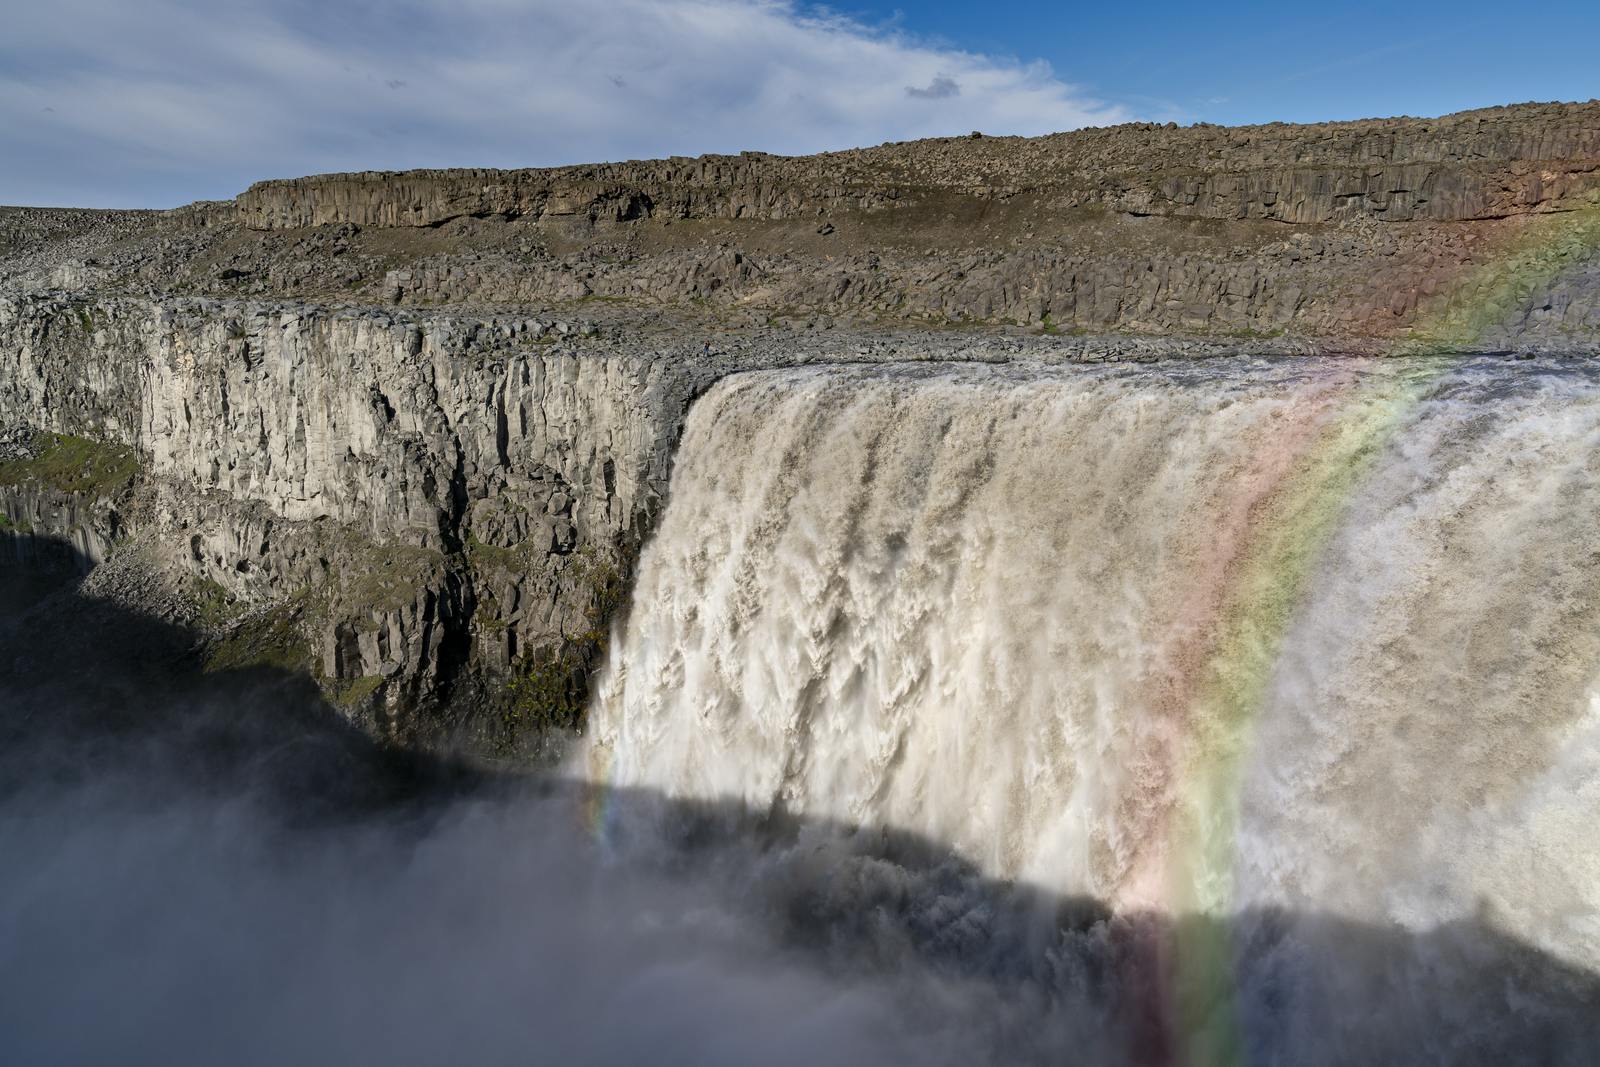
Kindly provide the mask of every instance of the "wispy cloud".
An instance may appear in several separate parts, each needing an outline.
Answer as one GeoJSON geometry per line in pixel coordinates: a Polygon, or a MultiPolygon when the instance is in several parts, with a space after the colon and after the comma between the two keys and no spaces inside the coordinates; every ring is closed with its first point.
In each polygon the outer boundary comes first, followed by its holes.
{"type": "Polygon", "coordinates": [[[252,179],[330,170],[463,165],[517,166],[749,149],[804,152],[971,130],[1031,134],[1125,119],[1124,110],[1087,97],[1045,65],[964,52],[777,0],[404,0],[382,5],[353,0],[321,5],[312,0],[59,0],[11,13],[0,49],[0,123],[8,132],[8,165],[0,171],[0,203],[165,204],[232,195],[252,179]]]}

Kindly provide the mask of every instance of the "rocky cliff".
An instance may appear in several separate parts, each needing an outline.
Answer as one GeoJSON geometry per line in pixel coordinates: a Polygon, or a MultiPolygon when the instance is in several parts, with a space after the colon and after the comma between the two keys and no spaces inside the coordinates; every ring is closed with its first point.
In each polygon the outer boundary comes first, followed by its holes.
{"type": "Polygon", "coordinates": [[[1243,350],[1271,353],[1429,349],[1596,351],[1600,343],[1600,104],[1505,108],[1438,119],[1243,128],[1130,126],[1029,139],[972,136],[793,159],[753,155],[527,171],[336,175],[256,184],[237,200],[152,213],[0,210],[0,528],[21,561],[58,546],[89,566],[116,552],[139,556],[150,586],[203,629],[202,655],[217,666],[270,663],[312,673],[357,722],[395,740],[517,755],[581,717],[587,678],[667,490],[674,446],[689,404],[718,378],[739,370],[824,360],[1145,358],[1243,350]]]}
{"type": "Polygon", "coordinates": [[[559,689],[599,639],[600,619],[664,489],[672,433],[697,383],[693,368],[596,347],[555,349],[550,324],[534,319],[397,318],[385,312],[119,298],[80,303],[25,296],[0,301],[0,421],[41,430],[41,442],[0,470],[0,500],[13,525],[75,537],[95,563],[119,533],[135,527],[149,535],[163,568],[188,580],[195,598],[215,609],[267,607],[233,634],[227,655],[285,657],[335,684],[385,696],[391,709],[447,700],[469,658],[500,668],[560,673],[542,682],[559,689]],[[139,471],[77,487],[52,481],[61,441],[72,441],[89,460],[105,449],[140,458],[139,471]],[[99,518],[67,505],[81,496],[99,518]]]}
{"type": "Polygon", "coordinates": [[[585,217],[592,220],[805,218],[852,210],[912,215],[949,197],[1001,203],[1034,195],[1063,208],[1094,206],[1140,215],[1321,224],[1364,217],[1393,221],[1462,221],[1565,209],[1600,189],[1600,130],[1592,104],[1478,110],[1429,121],[1399,119],[1296,126],[1281,124],[1238,128],[1137,124],[1029,139],[980,136],[899,144],[798,158],[748,154],[520,171],[476,170],[356,173],[259,182],[235,201],[238,218],[253,229],[278,229],[345,223],[367,226],[435,226],[460,216],[585,217]]]}
{"type": "MultiPolygon", "coordinates": [[[[1517,250],[1556,244],[1600,215],[1600,103],[1499,108],[1434,119],[1237,128],[1134,125],[1030,139],[979,136],[917,142],[798,158],[750,155],[531,170],[344,174],[258,183],[233,202],[198,204],[169,213],[0,212],[0,279],[24,289],[166,293],[408,306],[553,307],[586,300],[713,327],[950,325],[1120,333],[1296,336],[1340,349],[1428,330],[1489,300],[1496,267],[1517,250]]],[[[1572,272],[1505,329],[1551,347],[1571,333],[1593,333],[1594,273],[1572,272]]]]}

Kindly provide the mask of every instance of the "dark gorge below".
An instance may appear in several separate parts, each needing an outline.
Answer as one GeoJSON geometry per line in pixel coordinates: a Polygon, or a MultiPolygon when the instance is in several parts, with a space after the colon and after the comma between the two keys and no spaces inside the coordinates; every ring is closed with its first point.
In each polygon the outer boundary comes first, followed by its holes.
{"type": "MultiPolygon", "coordinates": [[[[194,632],[100,597],[71,564],[44,590],[36,553],[3,564],[0,755],[0,957],[7,961],[0,1030],[16,1062],[336,1062],[1031,1063],[1590,1063],[1600,1043],[1600,981],[1575,943],[1558,952],[1519,935],[1494,904],[1438,922],[1356,919],[1349,909],[1253,901],[1220,910],[1157,909],[1041,883],[956,844],[963,826],[909,827],[889,787],[869,787],[870,820],[827,813],[836,797],[806,793],[788,749],[782,789],[739,795],[707,784],[685,750],[663,746],[585,778],[583,752],[560,771],[512,770],[387,747],[356,728],[304,676],[271,668],[201,671],[194,632]]],[[[1345,385],[1330,393],[1294,364],[1108,370],[1049,378],[1071,416],[1102,427],[1190,429],[1149,454],[1195,459],[1206,423],[1185,404],[1211,387],[1210,412],[1277,434],[1271,405],[1331,396],[1333,462],[1312,465],[1312,479],[1344,487],[1341,471],[1381,469],[1376,497],[1349,490],[1326,520],[1293,499],[1274,529],[1366,516],[1421,516],[1472,461],[1491,468],[1404,543],[1466,553],[1468,586],[1501,592],[1480,604],[1418,592],[1401,600],[1450,634],[1469,621],[1477,664],[1534,671],[1515,644],[1483,645],[1484,604],[1538,642],[1540,678],[1557,677],[1585,645],[1596,565],[1579,538],[1545,557],[1537,531],[1584,511],[1595,473],[1577,445],[1589,440],[1591,367],[1479,360],[1373,373],[1381,404],[1402,395],[1399,422],[1359,420],[1344,434],[1345,385]],[[1526,562],[1537,582],[1494,573],[1485,558],[1526,562]],[[1515,505],[1517,521],[1473,523],[1515,505]],[[1552,449],[1572,460],[1565,476],[1547,461],[1552,449]]],[[[708,526],[667,520],[643,565],[636,597],[681,581],[662,566],[675,542],[687,567],[723,561],[770,584],[728,639],[709,640],[718,595],[751,597],[750,584],[679,586],[701,606],[680,636],[742,668],[795,555],[749,553],[771,531],[803,531],[816,565],[893,592],[909,589],[905,565],[925,528],[958,529],[960,515],[1048,496],[1035,467],[1015,468],[1021,493],[991,495],[1014,451],[958,471],[975,484],[942,496],[914,443],[925,429],[955,447],[963,417],[992,434],[991,402],[1034,412],[1031,369],[820,370],[739,377],[700,402],[675,474],[673,508],[698,500],[680,478],[703,478],[698,506],[757,531],[722,554],[705,550],[708,526]],[[770,489],[745,442],[779,425],[796,435],[786,448],[764,437],[790,489],[770,489]],[[884,557],[835,555],[830,537],[895,547],[884,557]],[[831,426],[876,457],[858,477],[831,426]],[[803,414],[772,421],[770,402],[798,405],[803,414]]],[[[817,638],[821,663],[908,662],[918,677],[936,675],[943,659],[916,660],[923,630],[865,627],[884,605],[843,596],[817,638]]],[[[918,687],[816,684],[795,690],[791,749],[817,752],[830,702],[877,692],[934,706],[918,687]]],[[[1153,469],[1131,436],[1102,435],[1056,451],[1057,465],[1104,476],[1115,461],[1146,479],[1153,469]]],[[[707,708],[738,722],[749,687],[710,692],[710,671],[669,687],[708,701],[660,730],[707,729],[733,745],[707,708]]],[[[589,744],[617,746],[617,709],[671,712],[672,702],[603,687],[589,744]]],[[[1359,560],[1360,532],[1327,528],[1315,556],[1359,560]]],[[[1360,617],[1370,577],[1347,592],[1295,589],[1360,617]]],[[[1384,653],[1414,663],[1392,636],[1350,661],[1386,679],[1384,653]]],[[[1587,851],[1580,793],[1566,869],[1581,884],[1587,851]]],[[[637,601],[626,625],[644,634],[670,598],[637,601]]],[[[1101,519],[1123,531],[1131,504],[1107,499],[1101,519]]],[[[1026,531],[1043,524],[1033,503],[1004,517],[1026,531]]],[[[1485,677],[1476,698],[1492,709],[1505,687],[1485,677]]],[[[1471,785],[1419,777],[1429,796],[1471,785]]],[[[934,597],[933,629],[952,618],[951,601],[934,597]]],[[[622,635],[613,655],[656,654],[622,635]]],[[[1059,422],[1021,425],[1050,443],[1059,422]]]]}

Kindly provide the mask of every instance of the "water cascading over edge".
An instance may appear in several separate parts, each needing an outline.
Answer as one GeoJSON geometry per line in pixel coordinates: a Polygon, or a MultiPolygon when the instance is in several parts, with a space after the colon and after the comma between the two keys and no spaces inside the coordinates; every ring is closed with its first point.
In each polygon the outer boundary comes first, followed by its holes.
{"type": "MultiPolygon", "coordinates": [[[[1600,373],[1585,366],[1508,368],[1490,361],[1331,361],[1075,369],[966,367],[822,368],[744,374],[718,384],[690,414],[662,527],[643,558],[632,612],[602,679],[584,758],[600,781],[917,834],[955,848],[991,875],[1106,902],[1115,912],[1224,915],[1270,906],[1425,929],[1473,916],[1580,967],[1600,967],[1600,839],[1588,814],[1600,809],[1600,527],[1600,373]]],[[[1173,947],[1170,1017],[1227,1017],[1233,947],[1199,938],[1173,947]]],[[[1190,1060],[1235,1058],[1231,1023],[1190,1060]]]]}

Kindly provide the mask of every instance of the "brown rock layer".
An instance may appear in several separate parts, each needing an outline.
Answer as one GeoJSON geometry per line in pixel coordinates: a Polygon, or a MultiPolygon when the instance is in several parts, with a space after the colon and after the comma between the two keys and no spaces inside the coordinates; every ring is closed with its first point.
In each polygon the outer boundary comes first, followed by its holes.
{"type": "Polygon", "coordinates": [[[781,219],[849,211],[913,213],[941,201],[937,192],[1002,204],[1021,193],[1039,193],[1062,206],[1098,205],[1134,214],[1217,219],[1257,219],[1303,224],[1357,219],[1460,221],[1560,210],[1600,189],[1600,104],[1496,108],[1440,118],[1243,127],[1127,125],[1029,139],[980,137],[922,141],[794,158],[751,154],[522,170],[471,169],[337,174],[256,183],[236,201],[239,219],[250,228],[275,229],[346,223],[368,226],[432,226],[461,216],[574,217],[612,221],[643,219],[781,219]]]}

